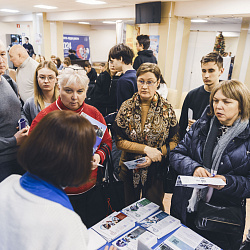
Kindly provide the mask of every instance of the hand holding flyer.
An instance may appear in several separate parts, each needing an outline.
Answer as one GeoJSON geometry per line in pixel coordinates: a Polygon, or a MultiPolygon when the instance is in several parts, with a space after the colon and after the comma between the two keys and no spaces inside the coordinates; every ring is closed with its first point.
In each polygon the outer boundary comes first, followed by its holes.
{"type": "Polygon", "coordinates": [[[127,166],[128,169],[136,169],[137,165],[143,163],[147,162],[146,161],[146,158],[144,157],[140,158],[137,158],[139,159],[124,162],[125,166],[127,166]]]}

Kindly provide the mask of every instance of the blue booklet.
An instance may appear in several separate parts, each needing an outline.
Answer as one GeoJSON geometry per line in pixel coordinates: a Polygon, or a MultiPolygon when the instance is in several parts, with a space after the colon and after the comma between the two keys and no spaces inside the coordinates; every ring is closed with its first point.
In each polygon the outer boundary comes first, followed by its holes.
{"type": "Polygon", "coordinates": [[[96,134],[96,142],[93,148],[93,154],[95,153],[97,149],[101,142],[107,127],[107,126],[98,121],[92,117],[83,112],[80,115],[84,117],[90,121],[90,122],[94,127],[96,134]]]}

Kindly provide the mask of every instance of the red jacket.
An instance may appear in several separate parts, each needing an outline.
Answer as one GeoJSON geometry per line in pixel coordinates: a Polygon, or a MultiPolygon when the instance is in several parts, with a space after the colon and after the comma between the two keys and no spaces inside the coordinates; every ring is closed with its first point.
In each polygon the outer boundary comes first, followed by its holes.
{"type": "MultiPolygon", "coordinates": [[[[29,132],[30,133],[41,119],[49,113],[55,110],[69,110],[68,108],[64,106],[64,105],[59,97],[57,101],[56,101],[46,108],[41,111],[32,122],[29,132]]],[[[101,164],[103,163],[106,158],[106,153],[110,154],[112,147],[112,140],[109,133],[108,134],[108,130],[106,130],[102,139],[102,141],[95,153],[99,154],[101,159],[101,164]]],[[[88,182],[81,186],[77,187],[69,187],[65,188],[66,193],[69,194],[80,194],[87,191],[88,190],[94,186],[96,182],[97,173],[97,169],[95,169],[91,174],[88,182]]],[[[96,108],[85,103],[83,103],[83,104],[78,110],[72,111],[78,113],[79,113],[83,112],[97,120],[102,123],[106,125],[105,120],[102,115],[96,108]]]]}

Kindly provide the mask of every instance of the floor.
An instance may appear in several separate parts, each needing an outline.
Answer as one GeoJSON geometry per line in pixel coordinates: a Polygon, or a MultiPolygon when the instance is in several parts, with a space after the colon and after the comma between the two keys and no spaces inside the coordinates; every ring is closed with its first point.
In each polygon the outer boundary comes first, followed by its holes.
{"type": "MultiPolygon", "coordinates": [[[[246,225],[244,235],[244,241],[248,232],[248,229],[250,229],[250,199],[247,199],[246,212],[246,225]]],[[[170,213],[170,209],[171,201],[172,194],[165,194],[163,202],[165,210],[168,213],[170,213]]]]}

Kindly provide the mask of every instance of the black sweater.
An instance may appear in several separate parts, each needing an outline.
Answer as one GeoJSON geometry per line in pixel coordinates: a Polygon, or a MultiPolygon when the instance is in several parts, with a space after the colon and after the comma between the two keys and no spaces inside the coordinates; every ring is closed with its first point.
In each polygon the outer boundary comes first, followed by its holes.
{"type": "Polygon", "coordinates": [[[190,91],[187,95],[184,101],[182,108],[179,125],[180,125],[180,140],[181,138],[182,140],[185,135],[187,126],[188,126],[188,109],[190,108],[193,112],[193,118],[194,120],[198,120],[201,116],[207,105],[209,105],[210,92],[208,92],[204,89],[204,85],[190,91]]]}

